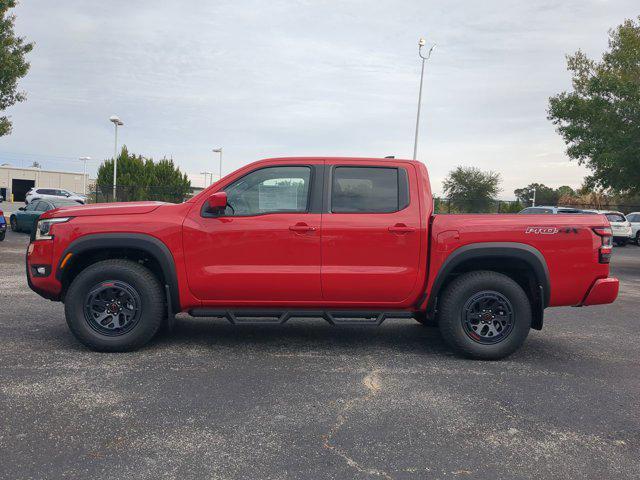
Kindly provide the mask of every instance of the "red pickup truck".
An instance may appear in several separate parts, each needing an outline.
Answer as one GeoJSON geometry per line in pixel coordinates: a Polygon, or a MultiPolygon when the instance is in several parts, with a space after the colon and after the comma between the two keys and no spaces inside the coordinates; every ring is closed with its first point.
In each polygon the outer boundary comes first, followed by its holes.
{"type": "Polygon", "coordinates": [[[234,324],[259,323],[283,324],[290,318],[323,318],[332,325],[378,325],[388,318],[415,318],[426,325],[438,325],[445,340],[459,353],[473,358],[494,359],[509,355],[522,345],[531,328],[542,329],[544,308],[555,306],[584,306],[614,302],[618,292],[618,279],[608,277],[613,235],[607,219],[600,215],[435,215],[427,169],[421,162],[393,159],[357,158],[282,158],[257,161],[227,176],[182,205],[151,202],[100,204],[56,209],[42,215],[27,252],[28,286],[45,298],[64,302],[67,322],[74,335],[89,348],[102,351],[132,350],[148,343],[163,326],[170,328],[177,312],[188,312],[191,316],[225,318],[234,324]]]}

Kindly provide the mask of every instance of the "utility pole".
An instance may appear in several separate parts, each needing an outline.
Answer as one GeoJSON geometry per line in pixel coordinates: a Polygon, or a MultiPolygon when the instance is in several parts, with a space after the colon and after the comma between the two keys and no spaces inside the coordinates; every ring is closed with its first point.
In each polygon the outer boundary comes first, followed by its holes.
{"type": "MultiPolygon", "coordinates": [[[[219,179],[223,178],[222,177],[222,153],[223,149],[222,147],[211,150],[215,153],[219,153],[219,179]]],[[[213,184],[213,180],[212,178],[212,182],[213,184]]]]}
{"type": "Polygon", "coordinates": [[[117,192],[117,168],[118,146],[118,126],[123,126],[124,124],[117,115],[112,115],[109,120],[114,123],[115,131],[114,158],[113,181],[113,201],[116,202],[117,192]]]}
{"type": "Polygon", "coordinates": [[[211,172],[205,171],[200,173],[203,175],[204,175],[204,188],[207,188],[213,181],[213,172],[211,172]],[[212,182],[210,184],[207,179],[209,174],[212,182]]]}
{"type": "Polygon", "coordinates": [[[84,162],[83,186],[83,194],[85,194],[86,196],[87,190],[87,161],[91,161],[91,157],[80,157],[79,160],[84,162]]]}
{"type": "Polygon", "coordinates": [[[414,145],[413,158],[415,160],[417,156],[417,150],[419,131],[419,126],[421,110],[421,103],[423,86],[423,82],[425,63],[430,57],[436,45],[434,44],[429,50],[425,57],[422,53],[422,49],[426,43],[424,38],[420,38],[418,43],[419,47],[419,56],[422,60],[421,65],[421,71],[419,91],[418,106],[417,111],[415,133],[414,145]]]}

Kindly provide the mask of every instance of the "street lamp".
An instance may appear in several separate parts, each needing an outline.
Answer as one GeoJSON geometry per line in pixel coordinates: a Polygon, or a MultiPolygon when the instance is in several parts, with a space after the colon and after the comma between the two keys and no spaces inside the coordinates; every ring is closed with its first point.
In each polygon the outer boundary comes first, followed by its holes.
{"type": "Polygon", "coordinates": [[[91,157],[80,157],[79,160],[84,162],[84,166],[83,185],[83,192],[86,196],[87,191],[86,190],[87,181],[86,183],[87,177],[87,161],[91,161],[91,157]]]}
{"type": "Polygon", "coordinates": [[[436,45],[431,46],[426,56],[423,55],[422,50],[426,43],[424,38],[420,38],[418,43],[419,47],[419,56],[422,60],[420,83],[416,123],[414,145],[413,159],[415,160],[417,155],[418,136],[419,130],[420,113],[421,109],[421,103],[423,84],[424,69],[425,63],[430,57],[436,45]]]}
{"type": "Polygon", "coordinates": [[[114,156],[113,182],[113,201],[116,202],[117,173],[118,141],[117,142],[118,130],[118,126],[123,126],[124,124],[117,115],[113,115],[108,119],[114,124],[115,130],[114,156]]]}
{"type": "Polygon", "coordinates": [[[219,153],[219,179],[223,178],[222,177],[222,151],[223,151],[222,147],[211,150],[215,153],[219,153]]]}
{"type": "Polygon", "coordinates": [[[210,175],[211,179],[211,182],[213,182],[213,172],[211,172],[205,171],[200,173],[203,175],[204,175],[205,181],[204,189],[205,188],[207,188],[210,184],[207,180],[207,175],[210,175]]]}

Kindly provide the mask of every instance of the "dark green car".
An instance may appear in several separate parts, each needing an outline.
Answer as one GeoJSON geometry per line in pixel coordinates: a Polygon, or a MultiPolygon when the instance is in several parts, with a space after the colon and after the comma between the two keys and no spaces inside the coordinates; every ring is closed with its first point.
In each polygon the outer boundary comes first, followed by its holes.
{"type": "Polygon", "coordinates": [[[20,208],[10,216],[10,226],[13,231],[18,231],[31,232],[35,227],[40,216],[47,211],[66,206],[78,206],[78,202],[66,199],[48,199],[46,200],[34,200],[26,206],[20,208]]]}

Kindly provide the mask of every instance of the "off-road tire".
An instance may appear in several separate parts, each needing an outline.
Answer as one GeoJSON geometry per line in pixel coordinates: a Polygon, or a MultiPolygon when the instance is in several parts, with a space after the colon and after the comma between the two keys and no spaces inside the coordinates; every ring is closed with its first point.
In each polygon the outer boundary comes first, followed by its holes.
{"type": "Polygon", "coordinates": [[[509,277],[503,274],[491,271],[474,271],[460,276],[448,285],[439,302],[438,324],[443,338],[456,352],[469,358],[489,360],[501,359],[511,354],[521,347],[525,340],[531,327],[532,313],[530,301],[526,294],[519,284],[509,277]],[[512,326],[508,334],[497,343],[489,344],[484,344],[471,338],[464,325],[466,316],[464,308],[469,301],[483,292],[494,292],[506,298],[510,304],[512,311],[512,326]]]}
{"type": "Polygon", "coordinates": [[[94,351],[117,352],[130,351],[140,348],[151,340],[159,330],[166,316],[165,297],[161,284],[151,271],[139,264],[128,260],[114,259],[98,262],[86,268],[72,282],[65,296],[65,314],[67,323],[74,336],[82,343],[94,351]],[[111,281],[124,282],[135,290],[140,300],[140,314],[137,322],[130,331],[116,336],[108,336],[97,331],[91,325],[85,314],[86,301],[92,290],[103,282],[111,281]]]}

